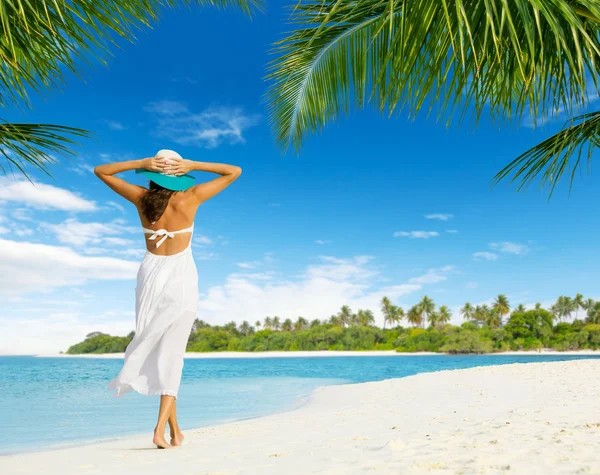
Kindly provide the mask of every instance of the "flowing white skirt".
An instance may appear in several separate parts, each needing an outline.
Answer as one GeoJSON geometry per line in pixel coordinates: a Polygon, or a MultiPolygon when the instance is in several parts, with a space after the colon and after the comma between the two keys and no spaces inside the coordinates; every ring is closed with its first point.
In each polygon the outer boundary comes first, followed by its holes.
{"type": "Polygon", "coordinates": [[[169,395],[177,397],[184,363],[184,356],[191,329],[196,316],[199,296],[197,271],[190,246],[185,251],[169,256],[157,256],[147,251],[137,274],[136,301],[136,321],[135,336],[126,349],[123,367],[117,377],[109,382],[108,388],[116,390],[115,397],[119,397],[132,390],[144,395],[169,395]]]}

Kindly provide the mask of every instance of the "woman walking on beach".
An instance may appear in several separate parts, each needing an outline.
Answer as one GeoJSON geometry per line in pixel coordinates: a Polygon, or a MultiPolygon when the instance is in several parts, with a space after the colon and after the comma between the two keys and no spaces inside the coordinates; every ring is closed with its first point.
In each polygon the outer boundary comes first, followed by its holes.
{"type": "Polygon", "coordinates": [[[183,438],[176,418],[176,401],[182,374],[184,354],[191,329],[196,316],[198,300],[198,276],[191,250],[191,243],[195,216],[199,205],[219,193],[240,176],[241,168],[236,166],[187,160],[171,150],[161,150],[152,158],[119,162],[97,166],[93,172],[114,191],[135,205],[146,237],[146,251],[137,275],[136,300],[136,324],[134,337],[126,349],[123,367],[117,377],[109,382],[108,388],[116,390],[115,396],[120,396],[132,390],[144,395],[160,395],[160,404],[157,424],[154,431],[153,443],[159,448],[168,448],[181,445],[183,438]],[[127,182],[113,175],[133,169],[150,180],[148,189],[127,182]],[[217,173],[221,176],[205,183],[195,184],[195,178],[187,173],[194,170],[217,173]],[[170,445],[164,437],[167,422],[170,428],[170,445]]]}

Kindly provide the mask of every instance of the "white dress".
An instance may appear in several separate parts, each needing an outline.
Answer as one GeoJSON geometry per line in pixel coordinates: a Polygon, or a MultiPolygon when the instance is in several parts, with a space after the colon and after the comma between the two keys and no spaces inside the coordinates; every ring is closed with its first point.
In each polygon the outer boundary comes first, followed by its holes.
{"type": "MultiPolygon", "coordinates": [[[[177,397],[184,363],[184,356],[189,336],[196,316],[199,296],[197,271],[191,250],[191,235],[190,243],[184,251],[168,256],[161,256],[146,252],[137,275],[136,298],[136,324],[134,337],[126,349],[123,366],[117,377],[109,382],[108,388],[116,390],[115,397],[119,397],[132,390],[144,395],[168,395],[177,397]]],[[[193,227],[172,232],[162,229],[155,231],[144,228],[144,233],[153,233],[149,240],[162,236],[155,246],[159,247],[167,238],[172,238],[176,234],[188,232],[193,233],[193,227]]]]}

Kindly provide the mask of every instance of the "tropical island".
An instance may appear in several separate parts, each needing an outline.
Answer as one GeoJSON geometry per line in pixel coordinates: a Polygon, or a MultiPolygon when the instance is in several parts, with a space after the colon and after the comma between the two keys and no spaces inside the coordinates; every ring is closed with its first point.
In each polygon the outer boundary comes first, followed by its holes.
{"type": "MultiPolygon", "coordinates": [[[[393,350],[399,352],[435,352],[457,354],[475,354],[522,350],[527,351],[549,348],[559,351],[600,349],[600,302],[585,298],[580,293],[574,297],[562,296],[547,310],[539,303],[529,310],[522,303],[511,310],[508,298],[500,293],[490,305],[465,303],[460,312],[465,321],[460,326],[449,324],[453,314],[447,305],[437,306],[430,297],[424,296],[419,303],[407,310],[395,305],[385,296],[381,301],[381,311],[384,317],[383,328],[376,326],[373,311],[360,309],[355,313],[346,305],[341,307],[340,311],[326,320],[298,318],[294,321],[273,316],[251,324],[246,320],[241,323],[231,322],[224,325],[211,325],[200,319],[195,320],[187,346],[187,352],[352,351],[393,350]]],[[[126,336],[112,336],[97,331],[87,335],[85,340],[70,347],[66,354],[99,354],[124,352],[134,335],[134,331],[126,336]]]]}

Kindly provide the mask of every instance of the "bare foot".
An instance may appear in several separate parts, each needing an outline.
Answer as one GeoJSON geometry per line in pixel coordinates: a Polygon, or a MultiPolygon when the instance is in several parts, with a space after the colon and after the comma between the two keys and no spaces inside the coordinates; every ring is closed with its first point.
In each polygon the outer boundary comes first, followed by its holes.
{"type": "Polygon", "coordinates": [[[171,432],[171,441],[170,441],[172,446],[181,446],[184,440],[184,438],[183,434],[179,431],[177,433],[171,432]]]}
{"type": "Polygon", "coordinates": [[[172,446],[166,442],[166,441],[163,434],[157,433],[155,432],[153,440],[153,442],[157,447],[159,449],[165,449],[172,448],[172,446]]]}

